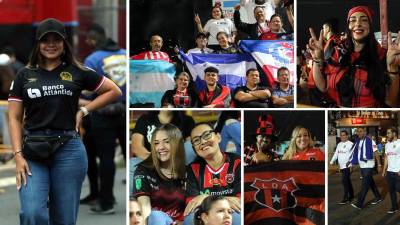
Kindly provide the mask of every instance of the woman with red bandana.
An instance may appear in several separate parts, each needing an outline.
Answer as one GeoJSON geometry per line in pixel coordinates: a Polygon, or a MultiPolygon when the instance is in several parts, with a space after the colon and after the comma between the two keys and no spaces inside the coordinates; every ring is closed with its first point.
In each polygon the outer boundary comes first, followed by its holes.
{"type": "Polygon", "coordinates": [[[298,126],[293,129],[292,136],[288,149],[283,156],[282,160],[312,160],[323,161],[325,158],[324,153],[318,148],[313,148],[313,142],[311,138],[311,134],[309,130],[301,126],[298,126]]]}
{"type": "MultiPolygon", "coordinates": [[[[344,40],[336,46],[331,57],[325,61],[324,56],[322,31],[318,39],[314,32],[310,27],[311,37],[307,46],[313,58],[313,76],[316,85],[319,90],[327,93],[330,98],[335,101],[336,105],[340,107],[396,107],[399,84],[400,44],[400,37],[394,42],[388,38],[388,50],[383,49],[373,36],[372,25],[373,12],[366,6],[358,6],[351,9],[348,14],[347,21],[348,26],[346,32],[348,38],[344,40]]],[[[387,35],[391,38],[391,31],[387,35]]]]}

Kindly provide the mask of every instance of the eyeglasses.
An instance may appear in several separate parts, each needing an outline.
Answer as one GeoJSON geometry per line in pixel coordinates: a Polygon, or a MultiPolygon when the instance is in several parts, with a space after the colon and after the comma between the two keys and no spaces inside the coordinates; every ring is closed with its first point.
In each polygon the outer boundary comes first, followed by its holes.
{"type": "Polygon", "coordinates": [[[197,146],[201,144],[201,140],[207,141],[211,139],[214,132],[213,130],[209,130],[204,132],[199,136],[194,136],[196,137],[192,138],[192,144],[193,146],[197,146]]]}

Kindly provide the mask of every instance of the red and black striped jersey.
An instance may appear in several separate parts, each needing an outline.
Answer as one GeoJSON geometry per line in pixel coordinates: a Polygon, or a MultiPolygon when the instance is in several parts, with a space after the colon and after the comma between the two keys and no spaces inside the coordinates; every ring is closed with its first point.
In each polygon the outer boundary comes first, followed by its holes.
{"type": "Polygon", "coordinates": [[[137,198],[141,196],[146,196],[150,197],[151,206],[153,210],[156,210],[164,212],[170,216],[174,220],[183,221],[183,214],[185,207],[185,200],[184,183],[183,179],[175,179],[163,180],[158,174],[155,170],[152,170],[140,164],[135,171],[134,177],[133,192],[133,196],[137,198]]]}
{"type": "Polygon", "coordinates": [[[282,161],[245,167],[244,184],[244,208],[245,216],[244,220],[246,225],[283,224],[314,225],[320,225],[324,224],[325,184],[324,174],[325,168],[324,161],[291,161],[282,161]]]}
{"type": "Polygon", "coordinates": [[[241,174],[240,157],[235,154],[223,152],[225,160],[224,164],[219,168],[215,169],[207,165],[206,161],[198,156],[195,161],[190,164],[187,169],[186,190],[186,203],[188,203],[195,197],[202,194],[216,195],[229,196],[235,196],[240,197],[241,185],[241,174]]]}

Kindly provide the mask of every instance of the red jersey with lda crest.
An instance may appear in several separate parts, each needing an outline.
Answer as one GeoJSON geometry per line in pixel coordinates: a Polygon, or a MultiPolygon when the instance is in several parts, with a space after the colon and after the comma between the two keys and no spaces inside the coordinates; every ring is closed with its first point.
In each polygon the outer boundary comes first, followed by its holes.
{"type": "Polygon", "coordinates": [[[224,164],[219,168],[213,168],[207,165],[206,161],[203,159],[198,157],[196,160],[189,165],[187,170],[186,191],[186,203],[188,203],[195,197],[202,194],[216,195],[227,196],[235,196],[240,197],[241,186],[240,157],[234,154],[230,153],[222,153],[224,156],[224,164]]]}
{"type": "Polygon", "coordinates": [[[324,153],[318,148],[310,148],[304,151],[298,152],[297,152],[292,159],[293,160],[309,160],[324,161],[325,159],[324,153]]]}

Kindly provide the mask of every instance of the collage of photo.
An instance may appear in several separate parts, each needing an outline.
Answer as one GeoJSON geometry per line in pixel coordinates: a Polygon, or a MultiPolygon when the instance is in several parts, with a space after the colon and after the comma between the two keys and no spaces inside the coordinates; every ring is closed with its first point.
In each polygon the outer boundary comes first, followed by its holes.
{"type": "Polygon", "coordinates": [[[2,0],[0,7],[0,225],[236,225],[400,225],[400,135],[400,0],[95,0],[2,0]]]}

